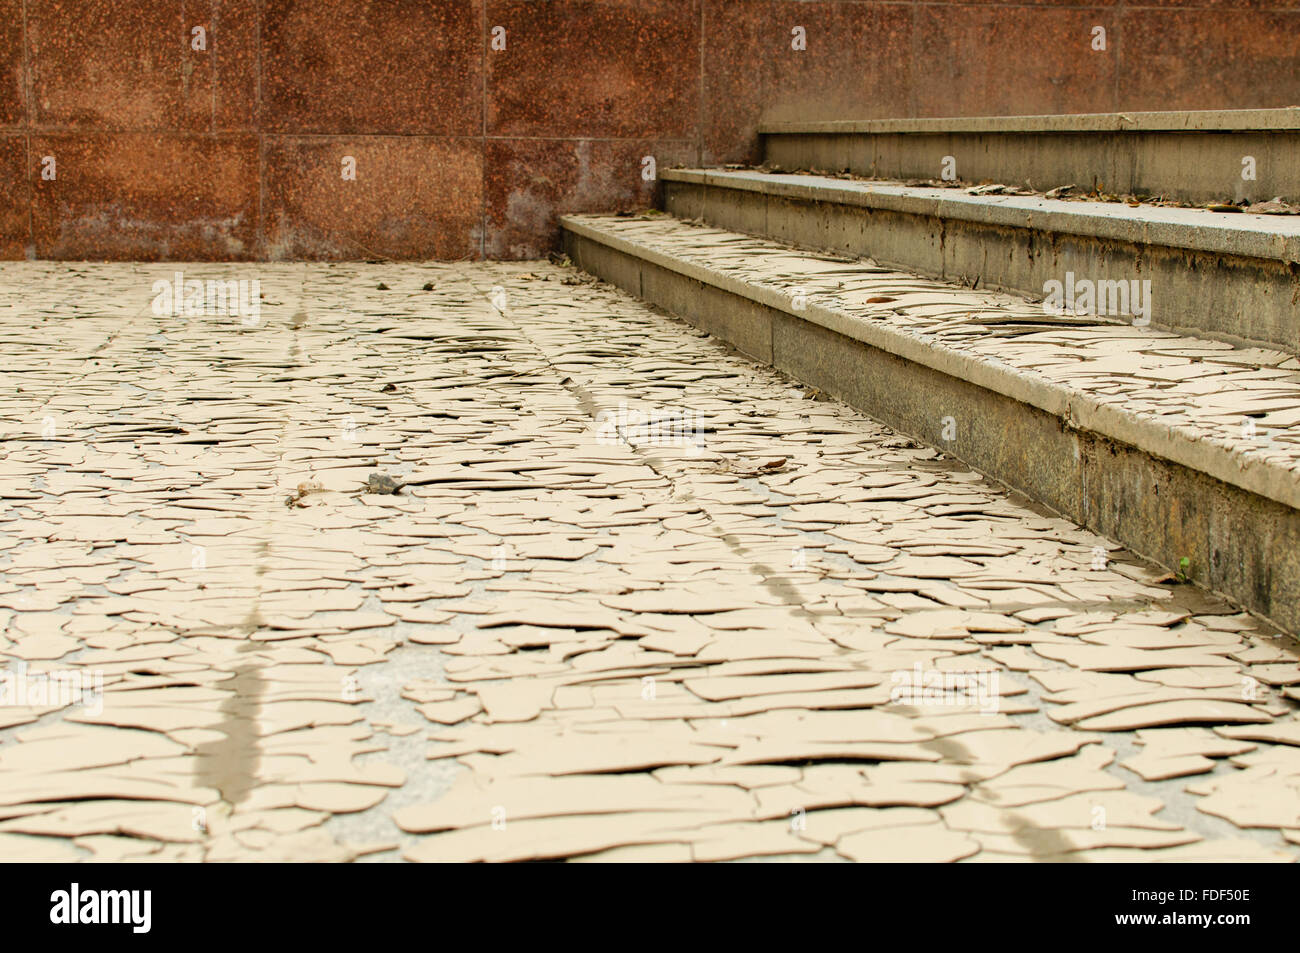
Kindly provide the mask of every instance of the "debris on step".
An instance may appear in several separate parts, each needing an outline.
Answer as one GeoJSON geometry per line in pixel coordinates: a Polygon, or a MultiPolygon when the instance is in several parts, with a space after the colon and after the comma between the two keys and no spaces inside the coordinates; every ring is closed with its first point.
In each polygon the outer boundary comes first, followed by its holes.
{"type": "Polygon", "coordinates": [[[1278,196],[1269,201],[1252,203],[1243,210],[1248,213],[1273,215],[1293,215],[1300,214],[1300,207],[1285,202],[1278,196]]]}
{"type": "Polygon", "coordinates": [[[404,484],[391,476],[383,473],[376,472],[369,475],[365,488],[365,492],[373,494],[397,494],[404,484]]]}
{"type": "Polygon", "coordinates": [[[789,457],[779,457],[769,459],[752,466],[742,466],[733,461],[725,460],[718,465],[717,472],[724,472],[739,476],[754,477],[783,472],[788,469],[789,457]]]}
{"type": "Polygon", "coordinates": [[[1013,195],[1032,194],[1032,190],[1019,187],[996,183],[987,183],[966,189],[967,194],[979,196],[988,195],[1013,195]]]}
{"type": "Polygon", "coordinates": [[[324,492],[325,488],[321,483],[314,481],[305,481],[299,484],[294,492],[286,498],[285,505],[291,508],[303,508],[308,505],[303,501],[312,494],[324,492]]]}

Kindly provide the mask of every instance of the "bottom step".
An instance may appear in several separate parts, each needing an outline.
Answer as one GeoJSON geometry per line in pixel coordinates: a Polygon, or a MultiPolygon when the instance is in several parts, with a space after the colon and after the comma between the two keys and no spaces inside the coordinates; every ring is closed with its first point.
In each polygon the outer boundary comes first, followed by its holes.
{"type": "Polygon", "coordinates": [[[641,217],[570,216],[562,220],[566,252],[578,266],[693,323],[737,347],[1028,494],[1081,524],[1252,610],[1292,633],[1300,633],[1300,407],[1300,364],[1290,355],[1069,316],[1057,318],[1018,298],[961,289],[863,261],[841,260],[662,216],[641,217]]]}

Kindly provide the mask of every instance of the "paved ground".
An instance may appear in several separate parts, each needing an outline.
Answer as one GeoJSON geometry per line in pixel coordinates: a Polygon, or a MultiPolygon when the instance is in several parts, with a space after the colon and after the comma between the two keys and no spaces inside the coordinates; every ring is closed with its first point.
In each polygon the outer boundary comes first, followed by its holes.
{"type": "Polygon", "coordinates": [[[1300,842],[1300,730],[1288,692],[1300,679],[1294,648],[1247,617],[835,402],[826,400],[622,295],[551,264],[187,266],[184,277],[260,278],[259,315],[155,315],[150,303],[175,266],[37,264],[0,268],[0,461],[0,649],[9,661],[0,689],[0,858],[449,860],[576,859],[1292,860],[1300,842]]]}

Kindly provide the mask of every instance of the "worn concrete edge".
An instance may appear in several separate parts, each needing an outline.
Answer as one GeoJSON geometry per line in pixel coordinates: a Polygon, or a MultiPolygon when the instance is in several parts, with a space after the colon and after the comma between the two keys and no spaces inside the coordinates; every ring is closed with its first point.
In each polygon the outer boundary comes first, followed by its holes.
{"type": "Polygon", "coordinates": [[[1087,430],[1218,479],[1224,483],[1300,510],[1300,477],[1294,471],[1272,465],[1260,457],[1223,446],[1203,436],[1157,423],[1146,417],[1105,404],[991,360],[928,341],[871,322],[856,315],[819,304],[811,297],[803,309],[795,309],[789,294],[731,277],[600,230],[572,216],[563,216],[560,225],[572,233],[708,285],[821,326],[878,349],[1021,402],[1063,419],[1071,428],[1087,430]]]}
{"type": "Polygon", "coordinates": [[[829,179],[822,176],[797,176],[807,182],[791,182],[768,173],[693,169],[663,170],[660,179],[714,188],[739,190],[809,202],[822,202],[993,226],[1018,228],[1147,246],[1169,247],[1212,254],[1293,262],[1300,261],[1300,222],[1283,224],[1261,215],[1234,215],[1230,221],[1196,223],[1172,221],[1172,213],[1220,214],[1201,210],[1122,206],[1125,211],[1116,215],[1116,203],[1084,203],[1025,196],[934,195],[936,189],[829,179]],[[1284,227],[1295,234],[1282,233],[1284,227]]]}
{"type": "Polygon", "coordinates": [[[860,134],[1079,133],[1100,131],[1123,132],[1287,132],[1300,129],[1300,107],[1233,110],[1199,110],[1114,113],[1052,114],[1044,115],[802,121],[761,121],[758,126],[759,135],[791,135],[837,133],[860,134]]]}

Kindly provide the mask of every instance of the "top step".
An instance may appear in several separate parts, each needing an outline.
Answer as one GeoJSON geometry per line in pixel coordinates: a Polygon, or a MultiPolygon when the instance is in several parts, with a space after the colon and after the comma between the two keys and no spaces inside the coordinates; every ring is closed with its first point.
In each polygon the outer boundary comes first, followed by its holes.
{"type": "Polygon", "coordinates": [[[1264,109],[1165,111],[1116,113],[1026,115],[1020,116],[915,118],[895,119],[760,122],[759,133],[767,135],[813,133],[1080,133],[1103,132],[1222,132],[1245,131],[1280,132],[1300,130],[1300,107],[1264,109]]]}
{"type": "Polygon", "coordinates": [[[1109,195],[1161,196],[1168,200],[1204,204],[1300,199],[1300,107],[1270,109],[989,117],[818,121],[765,123],[759,126],[766,164],[777,169],[846,172],[869,177],[1003,183],[1044,191],[1065,185],[1109,195]]]}

